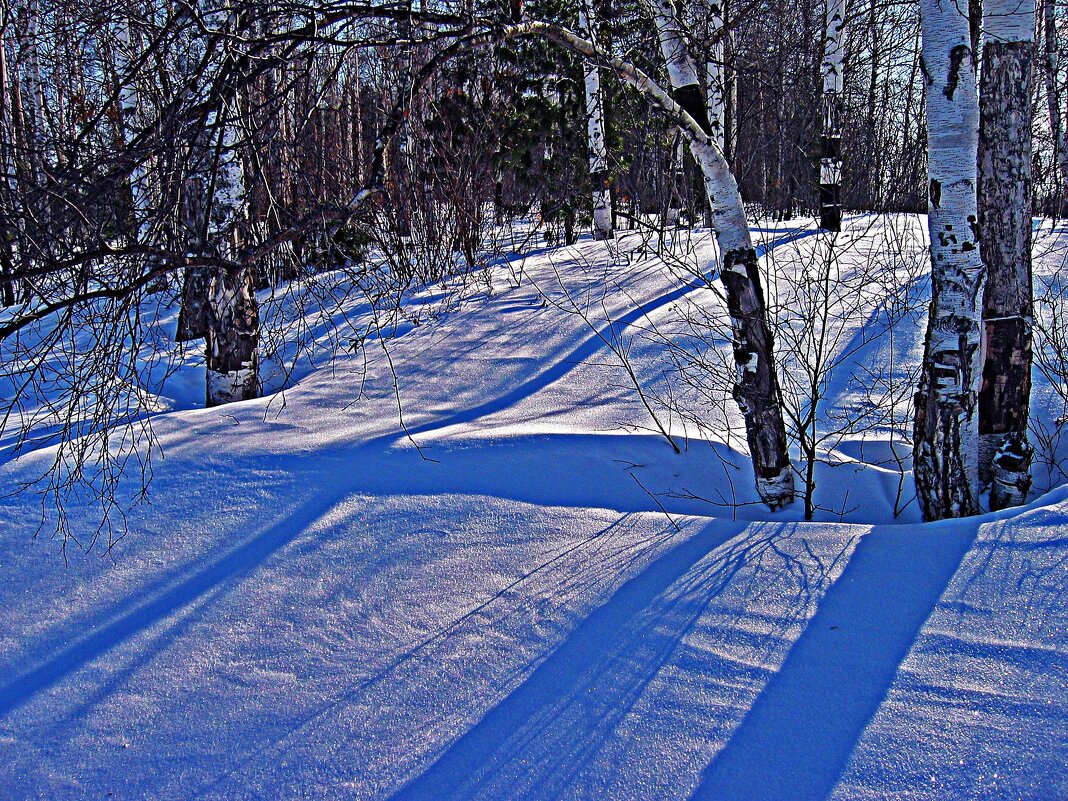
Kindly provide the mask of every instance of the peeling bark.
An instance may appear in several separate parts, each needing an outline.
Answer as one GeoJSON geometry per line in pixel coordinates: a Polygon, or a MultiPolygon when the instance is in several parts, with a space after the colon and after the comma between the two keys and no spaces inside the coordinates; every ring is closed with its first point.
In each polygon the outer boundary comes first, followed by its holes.
{"type": "Polygon", "coordinates": [[[208,294],[206,348],[206,405],[210,407],[258,397],[261,390],[258,371],[258,308],[253,289],[253,270],[244,267],[236,269],[214,269],[208,294]]]}
{"type": "Polygon", "coordinates": [[[932,520],[978,514],[978,393],[980,373],[980,316],[984,271],[978,248],[979,235],[976,187],[978,132],[978,105],[968,20],[953,4],[935,0],[921,0],[921,12],[931,193],[928,219],[932,273],[932,296],[916,410],[914,432],[914,463],[918,497],[925,519],[932,520]]]}
{"type": "Polygon", "coordinates": [[[996,509],[1024,502],[1031,482],[1029,471],[1031,448],[1027,440],[1032,355],[1031,336],[1033,317],[1031,260],[1031,140],[1034,4],[1012,0],[985,0],[986,15],[980,101],[979,178],[979,218],[983,234],[982,256],[988,274],[983,297],[983,317],[986,340],[982,382],[979,397],[979,478],[991,487],[991,508],[996,509]]]}
{"type": "MultiPolygon", "coordinates": [[[[260,393],[258,370],[258,306],[254,291],[254,271],[248,264],[238,268],[212,270],[206,314],[207,405],[212,406],[258,397],[260,393]]],[[[208,229],[208,240],[217,251],[234,259],[240,258],[240,241],[246,208],[242,165],[236,149],[235,124],[222,113],[218,119],[220,141],[217,153],[215,179],[208,229]]]]}

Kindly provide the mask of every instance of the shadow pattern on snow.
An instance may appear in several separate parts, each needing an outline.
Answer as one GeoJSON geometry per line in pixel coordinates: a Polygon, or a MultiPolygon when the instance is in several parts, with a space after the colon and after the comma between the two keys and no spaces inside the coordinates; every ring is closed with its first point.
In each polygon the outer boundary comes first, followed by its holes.
{"type": "MultiPolygon", "coordinates": [[[[536,798],[551,799],[567,796],[592,764],[620,746],[620,726],[638,704],[649,704],[647,693],[669,662],[683,665],[704,677],[713,688],[759,686],[768,680],[785,646],[797,633],[840,568],[846,552],[817,553],[793,525],[754,524],[744,527],[715,524],[686,539],[630,580],[572,631],[565,641],[530,671],[524,681],[392,797],[392,801],[536,798]],[[747,618],[744,599],[783,589],[781,614],[759,620],[767,629],[757,634],[729,630],[733,624],[718,620],[725,628],[710,627],[706,617],[719,618],[725,605],[747,618]],[[718,636],[738,639],[733,659],[702,650],[700,657],[685,640],[718,636]]],[[[665,714],[659,710],[645,710],[645,714],[665,714]]]]}
{"type": "Polygon", "coordinates": [[[690,801],[764,801],[768,799],[816,800],[826,798],[834,788],[865,728],[883,701],[902,663],[975,539],[975,526],[926,526],[875,530],[862,538],[845,569],[821,603],[820,607],[729,741],[708,768],[690,801]]]}

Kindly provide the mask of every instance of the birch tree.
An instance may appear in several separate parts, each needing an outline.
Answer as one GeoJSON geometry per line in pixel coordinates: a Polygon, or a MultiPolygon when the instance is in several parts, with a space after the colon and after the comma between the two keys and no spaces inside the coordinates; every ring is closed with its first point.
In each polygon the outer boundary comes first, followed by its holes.
{"type": "Polygon", "coordinates": [[[708,32],[711,43],[709,57],[706,67],[706,76],[708,108],[711,133],[714,142],[721,151],[725,153],[727,145],[726,126],[726,106],[724,72],[724,42],[726,35],[724,27],[724,6],[727,0],[712,0],[708,8],[708,32]]]}
{"type": "MultiPolygon", "coordinates": [[[[116,53],[116,70],[119,81],[119,133],[126,150],[131,152],[138,119],[138,92],[132,66],[136,46],[129,18],[125,17],[120,21],[118,31],[118,47],[116,53]]],[[[145,236],[151,202],[147,171],[143,162],[134,155],[129,175],[129,186],[131,198],[131,205],[129,225],[131,238],[135,241],[145,236]]]]}
{"type": "Polygon", "coordinates": [[[206,406],[213,406],[258,397],[260,392],[258,348],[259,328],[258,307],[254,291],[254,272],[242,255],[242,219],[246,210],[243,173],[237,149],[236,123],[224,110],[213,117],[218,130],[217,167],[210,199],[209,239],[217,250],[237,266],[213,268],[207,294],[205,348],[206,366],[206,406]]]}
{"type": "MultiPolygon", "coordinates": [[[[589,167],[592,190],[594,238],[598,240],[612,239],[614,235],[611,205],[611,193],[605,136],[604,99],[600,79],[600,69],[596,64],[586,63],[584,70],[584,82],[587,118],[587,130],[589,149],[589,167]]],[[[594,12],[592,0],[582,0],[580,11],[580,26],[592,44],[597,45],[597,16],[594,12]]]]}
{"type": "Polygon", "coordinates": [[[1035,8],[1033,0],[984,0],[984,43],[981,69],[979,158],[978,163],[979,218],[983,235],[982,254],[987,276],[983,298],[983,319],[986,339],[982,381],[979,398],[979,477],[990,484],[990,505],[993,510],[1024,503],[1031,483],[1029,470],[1032,454],[1027,434],[1031,382],[1033,303],[1031,264],[1031,135],[1035,8]]]}
{"type": "Polygon", "coordinates": [[[0,180],[0,200],[8,218],[0,232],[0,306],[12,306],[15,302],[15,274],[17,269],[15,246],[18,236],[18,191],[14,149],[14,126],[11,105],[9,101],[8,40],[10,25],[10,11],[6,5],[0,8],[0,169],[2,173],[0,180]]]}
{"type": "Polygon", "coordinates": [[[1045,68],[1044,72],[1047,107],[1050,120],[1053,145],[1053,159],[1057,185],[1056,202],[1058,206],[1055,212],[1063,215],[1068,209],[1068,143],[1066,143],[1066,129],[1064,95],[1059,80],[1061,67],[1060,60],[1060,51],[1061,39],[1058,35],[1055,0],[1043,0],[1043,33],[1045,57],[1045,68]]]}
{"type": "Polygon", "coordinates": [[[984,269],[980,258],[976,182],[978,134],[978,102],[968,18],[951,0],[921,0],[922,49],[926,89],[929,172],[929,224],[932,294],[914,425],[914,463],[918,500],[927,521],[975,514],[980,511],[978,488],[978,395],[980,372],[980,322],[984,269]]]}
{"type": "Polygon", "coordinates": [[[45,147],[46,133],[44,89],[39,52],[42,43],[40,33],[40,8],[38,0],[28,0],[17,7],[21,24],[19,34],[22,44],[20,56],[21,90],[25,115],[23,144],[31,181],[34,186],[42,186],[45,179],[45,147]]]}
{"type": "Polygon", "coordinates": [[[712,140],[707,103],[700,86],[696,64],[687,43],[685,31],[672,0],[650,0],[649,4],[656,26],[675,101],[697,124],[705,136],[687,135],[691,152],[701,168],[721,256],[721,275],[732,325],[736,374],[733,395],[743,415],[760,498],[773,510],[784,507],[794,499],[793,471],[789,460],[781,396],[774,359],[773,336],[769,326],[757,259],[737,184],[719,147],[712,140]]]}
{"type": "Polygon", "coordinates": [[[846,0],[827,0],[826,11],[826,24],[822,65],[823,85],[823,111],[820,172],[820,227],[830,231],[840,231],[842,218],[841,193],[842,166],[841,151],[841,128],[843,81],[846,0]]]}

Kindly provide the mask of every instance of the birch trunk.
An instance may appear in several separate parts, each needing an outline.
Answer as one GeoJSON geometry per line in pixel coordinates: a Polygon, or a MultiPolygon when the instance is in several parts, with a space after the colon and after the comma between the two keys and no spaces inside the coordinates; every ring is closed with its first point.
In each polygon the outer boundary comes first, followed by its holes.
{"type": "Polygon", "coordinates": [[[209,239],[215,251],[240,266],[213,269],[207,295],[206,324],[206,405],[210,407],[258,397],[260,393],[258,354],[258,306],[254,290],[254,272],[250,265],[244,263],[241,251],[242,218],[245,212],[244,176],[237,148],[236,123],[223,114],[216,121],[220,130],[209,222],[209,239]]]}
{"type": "Polygon", "coordinates": [[[258,350],[258,307],[253,289],[253,271],[246,266],[235,268],[219,268],[213,272],[208,295],[208,323],[206,339],[206,405],[210,407],[260,397],[258,350]]]}
{"type": "Polygon", "coordinates": [[[823,127],[821,143],[820,186],[820,227],[830,231],[840,231],[842,218],[841,195],[842,162],[841,157],[841,127],[844,55],[845,51],[844,30],[846,7],[846,0],[827,0],[824,54],[822,65],[823,81],[823,127]]]}
{"type": "Polygon", "coordinates": [[[1060,65],[1059,60],[1059,41],[1056,20],[1056,8],[1054,0],[1043,0],[1043,27],[1045,50],[1045,83],[1048,113],[1050,118],[1054,150],[1053,156],[1057,172],[1056,213],[1068,217],[1068,142],[1066,142],[1065,106],[1058,81],[1060,65]]]}
{"type": "Polygon", "coordinates": [[[708,9],[709,36],[712,41],[710,56],[706,69],[708,113],[713,141],[722,152],[726,152],[726,110],[724,76],[724,29],[723,4],[727,0],[713,0],[708,9]]]}
{"type": "Polygon", "coordinates": [[[29,0],[22,4],[20,11],[22,18],[22,95],[24,99],[27,156],[31,180],[34,186],[43,186],[45,182],[45,125],[43,84],[38,49],[41,45],[39,33],[39,3],[35,0],[29,0]]]}
{"type": "MultiPolygon", "coordinates": [[[[119,82],[120,131],[124,146],[129,150],[137,123],[138,107],[138,95],[134,76],[131,67],[136,47],[128,19],[124,19],[119,26],[119,45],[116,53],[115,66],[119,82]]],[[[139,159],[134,156],[128,178],[131,200],[129,227],[131,237],[135,242],[145,237],[151,202],[147,171],[139,159]]]]}
{"type": "Polygon", "coordinates": [[[0,232],[3,247],[0,251],[0,306],[13,306],[16,300],[15,289],[16,257],[15,244],[18,235],[17,178],[14,156],[14,128],[8,92],[8,80],[7,43],[9,23],[9,15],[6,7],[0,7],[0,165],[3,175],[0,181],[0,199],[11,218],[0,232]]]}
{"type": "Polygon", "coordinates": [[[980,130],[978,167],[979,219],[983,236],[982,254],[987,276],[983,299],[983,316],[986,340],[982,380],[979,397],[979,477],[990,484],[992,510],[1024,503],[1031,483],[1030,464],[1033,453],[1027,437],[1032,361],[1031,334],[1033,318],[1031,255],[1031,136],[1035,6],[1033,0],[984,0],[985,27],[980,100],[980,130]]]}
{"type": "Polygon", "coordinates": [[[774,357],[773,337],[767,321],[766,306],[756,257],[738,186],[720,149],[712,140],[707,105],[699,86],[698,73],[672,0],[650,0],[669,74],[674,99],[701,128],[705,135],[702,139],[687,132],[690,149],[701,169],[721,255],[721,271],[732,328],[736,374],[733,395],[743,415],[759,496],[772,510],[783,508],[793,500],[794,488],[774,357]]]}
{"type": "Polygon", "coordinates": [[[978,395],[980,372],[980,305],[985,274],[979,252],[976,186],[978,131],[978,102],[968,18],[947,0],[921,0],[922,50],[926,90],[929,161],[929,226],[932,273],[932,296],[914,425],[914,461],[918,500],[927,521],[978,514],[978,395]]]}
{"type": "Polygon", "coordinates": [[[703,94],[696,63],[690,51],[684,26],[672,0],[646,0],[656,24],[661,51],[666,63],[674,100],[687,111],[707,134],[712,134],[707,102],[703,94]]]}
{"type": "MultiPolygon", "coordinates": [[[[585,92],[589,154],[589,167],[592,190],[593,216],[593,231],[595,240],[608,240],[614,237],[612,214],[610,181],[608,172],[607,153],[605,138],[604,101],[600,83],[600,68],[588,63],[585,68],[585,92]]],[[[597,16],[594,12],[592,0],[582,0],[580,11],[580,27],[586,32],[590,42],[596,45],[597,16]]]]}

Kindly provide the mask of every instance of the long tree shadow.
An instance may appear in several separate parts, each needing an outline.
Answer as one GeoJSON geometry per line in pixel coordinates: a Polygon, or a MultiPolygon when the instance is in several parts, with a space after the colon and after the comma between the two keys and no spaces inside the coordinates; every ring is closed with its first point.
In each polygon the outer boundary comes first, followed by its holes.
{"type": "MultiPolygon", "coordinates": [[[[556,798],[565,795],[581,772],[600,758],[606,744],[704,614],[723,593],[751,585],[770,559],[778,576],[790,575],[791,595],[785,602],[791,613],[779,622],[783,631],[768,634],[766,648],[773,649],[819,597],[835,569],[814,556],[792,526],[757,524],[745,528],[720,522],[697,533],[657,559],[619,589],[604,605],[591,614],[517,687],[448,748],[430,766],[393,795],[391,801],[413,801],[417,799],[556,798]]],[[[742,658],[733,664],[721,663],[716,669],[720,680],[740,683],[766,680],[768,669],[742,658]]]]}
{"type": "MultiPolygon", "coordinates": [[[[423,460],[410,449],[393,449],[394,436],[321,452],[317,469],[309,472],[297,455],[275,463],[273,468],[303,478],[302,485],[318,488],[313,496],[258,533],[235,545],[221,546],[150,581],[92,620],[97,630],[82,637],[85,622],[62,625],[35,646],[30,653],[47,655],[38,665],[0,686],[0,716],[5,715],[106,653],[165,620],[172,620],[218,590],[224,593],[297,538],[341,500],[353,494],[392,495],[435,495],[453,493],[495,497],[542,505],[613,509],[622,512],[669,512],[682,514],[705,511],[703,502],[671,498],[655,499],[627,476],[625,466],[614,461],[611,456],[656,459],[668,449],[664,443],[652,436],[546,435],[462,443],[433,450],[442,461],[423,460]],[[567,482],[560,481],[561,473],[582,478],[567,482]]],[[[253,456],[227,462],[232,475],[254,474],[259,461],[253,456]]],[[[711,448],[695,453],[689,467],[699,472],[714,458],[711,448]]]]}
{"type": "MultiPolygon", "coordinates": [[[[52,650],[59,641],[59,650],[31,669],[0,687],[0,715],[6,715],[98,658],[169,617],[228,585],[235,585],[304,532],[309,524],[327,513],[346,494],[362,490],[376,492],[442,492],[442,487],[432,480],[407,488],[402,470],[395,473],[395,483],[376,481],[373,471],[365,470],[363,482],[341,472],[325,480],[315,495],[281,519],[219,555],[184,566],[171,575],[134,594],[118,606],[121,610],[91,633],[66,646],[66,639],[53,640],[52,650]]],[[[630,311],[581,343],[551,368],[534,377],[499,398],[409,430],[408,434],[422,433],[473,420],[512,405],[558,379],[604,345],[603,337],[617,337],[619,328],[631,324],[693,290],[698,284],[684,285],[630,311]]],[[[673,552],[675,560],[664,558],[621,590],[608,610],[594,615],[582,630],[608,636],[625,625],[629,609],[635,611],[686,570],[710,545],[694,538],[673,552]]],[[[400,436],[395,432],[361,444],[322,452],[324,457],[346,459],[350,464],[364,458],[384,457],[400,436]]],[[[580,637],[554,657],[550,667],[559,672],[577,666],[593,645],[580,637]]],[[[533,679],[513,704],[524,704],[523,698],[537,697],[543,679],[533,679]]],[[[812,235],[818,231],[796,231],[760,248],[762,252],[788,241],[812,235]]],[[[659,504],[628,502],[621,511],[656,511],[659,504]]],[[[515,487],[496,488],[465,487],[505,497],[516,494],[515,487]]],[[[598,505],[598,498],[581,493],[570,501],[577,505],[598,505]]],[[[563,441],[558,438],[542,451],[543,456],[559,455],[553,444],[563,441]]],[[[549,486],[530,501],[550,502],[549,486]]],[[[466,488],[461,484],[444,488],[459,492],[466,488]]],[[[288,460],[299,471],[299,459],[288,460]]],[[[536,676],[555,675],[538,670],[536,676]]],[[[490,482],[492,477],[483,473],[483,481],[490,482]]],[[[474,459],[466,463],[473,469],[474,459]]]]}
{"type": "MultiPolygon", "coordinates": [[[[409,428],[408,435],[423,434],[476,420],[514,405],[567,375],[580,364],[606,347],[606,342],[619,342],[622,331],[703,286],[713,278],[715,269],[702,276],[642,304],[599,327],[588,337],[561,357],[549,368],[525,381],[503,395],[444,418],[409,428]]],[[[793,228],[774,231],[781,235],[770,241],[758,243],[755,248],[758,257],[762,257],[775,248],[808,237],[823,233],[820,229],[803,229],[793,228]]]]}
{"type": "Polygon", "coordinates": [[[690,801],[759,801],[824,799],[834,789],[862,733],[884,699],[901,664],[975,539],[977,526],[955,524],[879,528],[863,537],[846,569],[824,598],[817,612],[726,745],[708,767],[690,801]]]}
{"type": "Polygon", "coordinates": [[[126,610],[90,634],[65,647],[37,666],[0,687],[0,716],[9,713],[99,657],[227,584],[235,584],[304,532],[309,524],[328,512],[339,499],[337,492],[321,492],[279,520],[206,564],[199,563],[180,569],[177,575],[157,582],[132,596],[119,607],[126,610]]]}

